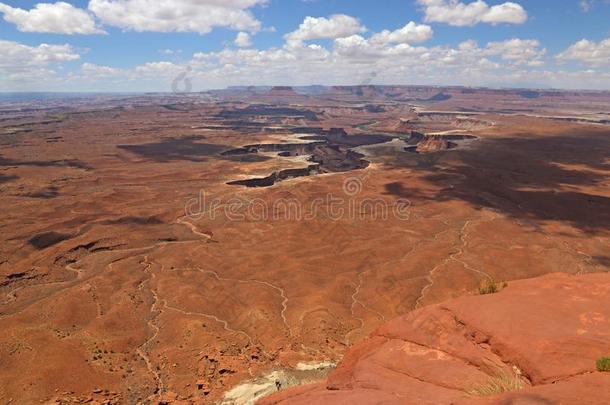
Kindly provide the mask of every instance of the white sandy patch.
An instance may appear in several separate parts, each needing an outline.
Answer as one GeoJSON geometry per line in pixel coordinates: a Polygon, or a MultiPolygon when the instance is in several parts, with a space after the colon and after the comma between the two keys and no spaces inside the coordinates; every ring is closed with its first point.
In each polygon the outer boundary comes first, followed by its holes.
{"type": "Polygon", "coordinates": [[[278,382],[280,390],[300,385],[315,383],[324,379],[329,372],[335,367],[335,363],[326,361],[318,363],[300,363],[293,369],[276,370],[260,378],[242,383],[226,393],[220,403],[222,405],[253,405],[259,400],[278,391],[278,382]]]}

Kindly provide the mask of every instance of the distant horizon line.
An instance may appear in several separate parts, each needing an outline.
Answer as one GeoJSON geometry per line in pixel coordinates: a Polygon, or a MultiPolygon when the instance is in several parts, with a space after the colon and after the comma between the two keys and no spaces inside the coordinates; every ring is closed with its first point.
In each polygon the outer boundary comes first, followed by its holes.
{"type": "MultiPolygon", "coordinates": [[[[600,92],[610,92],[610,89],[586,89],[570,88],[542,87],[504,86],[500,87],[488,86],[450,85],[444,85],[428,84],[424,85],[414,84],[364,84],[342,85],[323,85],[319,84],[303,85],[287,85],[280,84],[276,85],[232,85],[221,88],[217,88],[199,91],[194,91],[183,93],[178,93],[179,95],[198,94],[203,94],[209,92],[235,89],[260,88],[275,88],[280,87],[297,89],[302,88],[320,87],[323,88],[336,88],[334,87],[346,88],[371,87],[369,88],[396,87],[435,88],[453,88],[457,89],[462,88],[468,89],[491,90],[525,90],[548,91],[600,92]]],[[[74,94],[89,95],[93,94],[124,95],[168,94],[178,94],[171,91],[156,91],[152,90],[144,91],[98,91],[94,90],[74,91],[49,91],[43,90],[21,91],[16,91],[0,90],[0,95],[9,94],[74,94]]]]}

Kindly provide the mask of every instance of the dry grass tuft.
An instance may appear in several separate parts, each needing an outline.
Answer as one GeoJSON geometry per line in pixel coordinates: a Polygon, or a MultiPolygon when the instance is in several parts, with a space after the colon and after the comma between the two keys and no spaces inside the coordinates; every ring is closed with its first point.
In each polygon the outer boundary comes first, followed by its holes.
{"type": "Polygon", "coordinates": [[[478,290],[479,294],[482,295],[493,294],[498,292],[507,287],[509,285],[505,282],[501,283],[497,283],[494,279],[485,279],[481,280],[478,290]]]}
{"type": "Polygon", "coordinates": [[[468,391],[468,394],[472,396],[489,396],[496,395],[507,392],[513,392],[518,391],[524,388],[524,383],[520,376],[506,372],[504,372],[494,377],[491,377],[487,383],[474,387],[468,391]]]}

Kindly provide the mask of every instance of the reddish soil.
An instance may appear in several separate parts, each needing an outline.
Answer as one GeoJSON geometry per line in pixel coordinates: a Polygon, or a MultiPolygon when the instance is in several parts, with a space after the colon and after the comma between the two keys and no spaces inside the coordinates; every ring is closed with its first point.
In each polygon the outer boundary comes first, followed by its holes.
{"type": "Polygon", "coordinates": [[[299,362],[340,361],[346,350],[386,322],[420,307],[475,292],[482,279],[509,281],[559,272],[570,274],[605,272],[610,269],[610,126],[601,123],[541,118],[532,115],[566,114],[590,118],[609,106],[609,93],[555,93],[530,100],[515,93],[443,89],[365,87],[335,89],[319,96],[286,94],[284,102],[264,106],[273,96],[255,91],[219,93],[215,102],[199,95],[179,97],[154,96],[90,100],[52,106],[36,105],[0,107],[0,365],[0,403],[39,403],[59,397],[80,400],[107,398],[112,403],[154,402],[168,394],[191,403],[211,403],[242,382],[277,368],[292,368],[299,362]],[[309,143],[320,129],[343,128],[348,136],[318,156],[334,169],[300,175],[312,162],[299,153],[262,152],[231,156],[222,153],[249,145],[309,143]],[[412,129],[425,133],[459,130],[478,139],[449,150],[418,154],[404,151],[412,129]],[[269,176],[273,173],[289,173],[272,186],[251,188],[227,183],[269,176]],[[391,143],[377,143],[362,135],[395,136],[391,143]],[[358,161],[363,154],[367,167],[343,164],[352,157],[358,161]],[[477,115],[465,117],[454,109],[476,110],[477,115]],[[185,206],[190,213],[201,204],[201,215],[186,217],[185,206]]]}

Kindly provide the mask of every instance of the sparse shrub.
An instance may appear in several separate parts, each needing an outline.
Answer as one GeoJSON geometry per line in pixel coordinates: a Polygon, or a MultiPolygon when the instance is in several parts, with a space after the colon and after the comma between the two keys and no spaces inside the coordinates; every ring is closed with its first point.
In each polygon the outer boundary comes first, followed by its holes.
{"type": "Polygon", "coordinates": [[[484,295],[488,294],[492,294],[498,292],[498,287],[495,281],[490,279],[484,279],[480,282],[479,287],[479,294],[484,295]]]}
{"type": "Polygon", "coordinates": [[[599,359],[598,359],[596,363],[597,367],[597,370],[601,372],[610,372],[610,357],[603,357],[599,359]]]}
{"type": "Polygon", "coordinates": [[[518,391],[524,388],[524,383],[519,375],[507,372],[503,372],[494,377],[491,377],[487,383],[475,387],[468,391],[468,394],[472,396],[489,396],[501,394],[501,393],[518,391]]]}
{"type": "Polygon", "coordinates": [[[498,292],[507,287],[507,282],[498,283],[494,280],[490,278],[486,278],[480,281],[478,292],[479,291],[479,295],[493,294],[498,292]]]}

